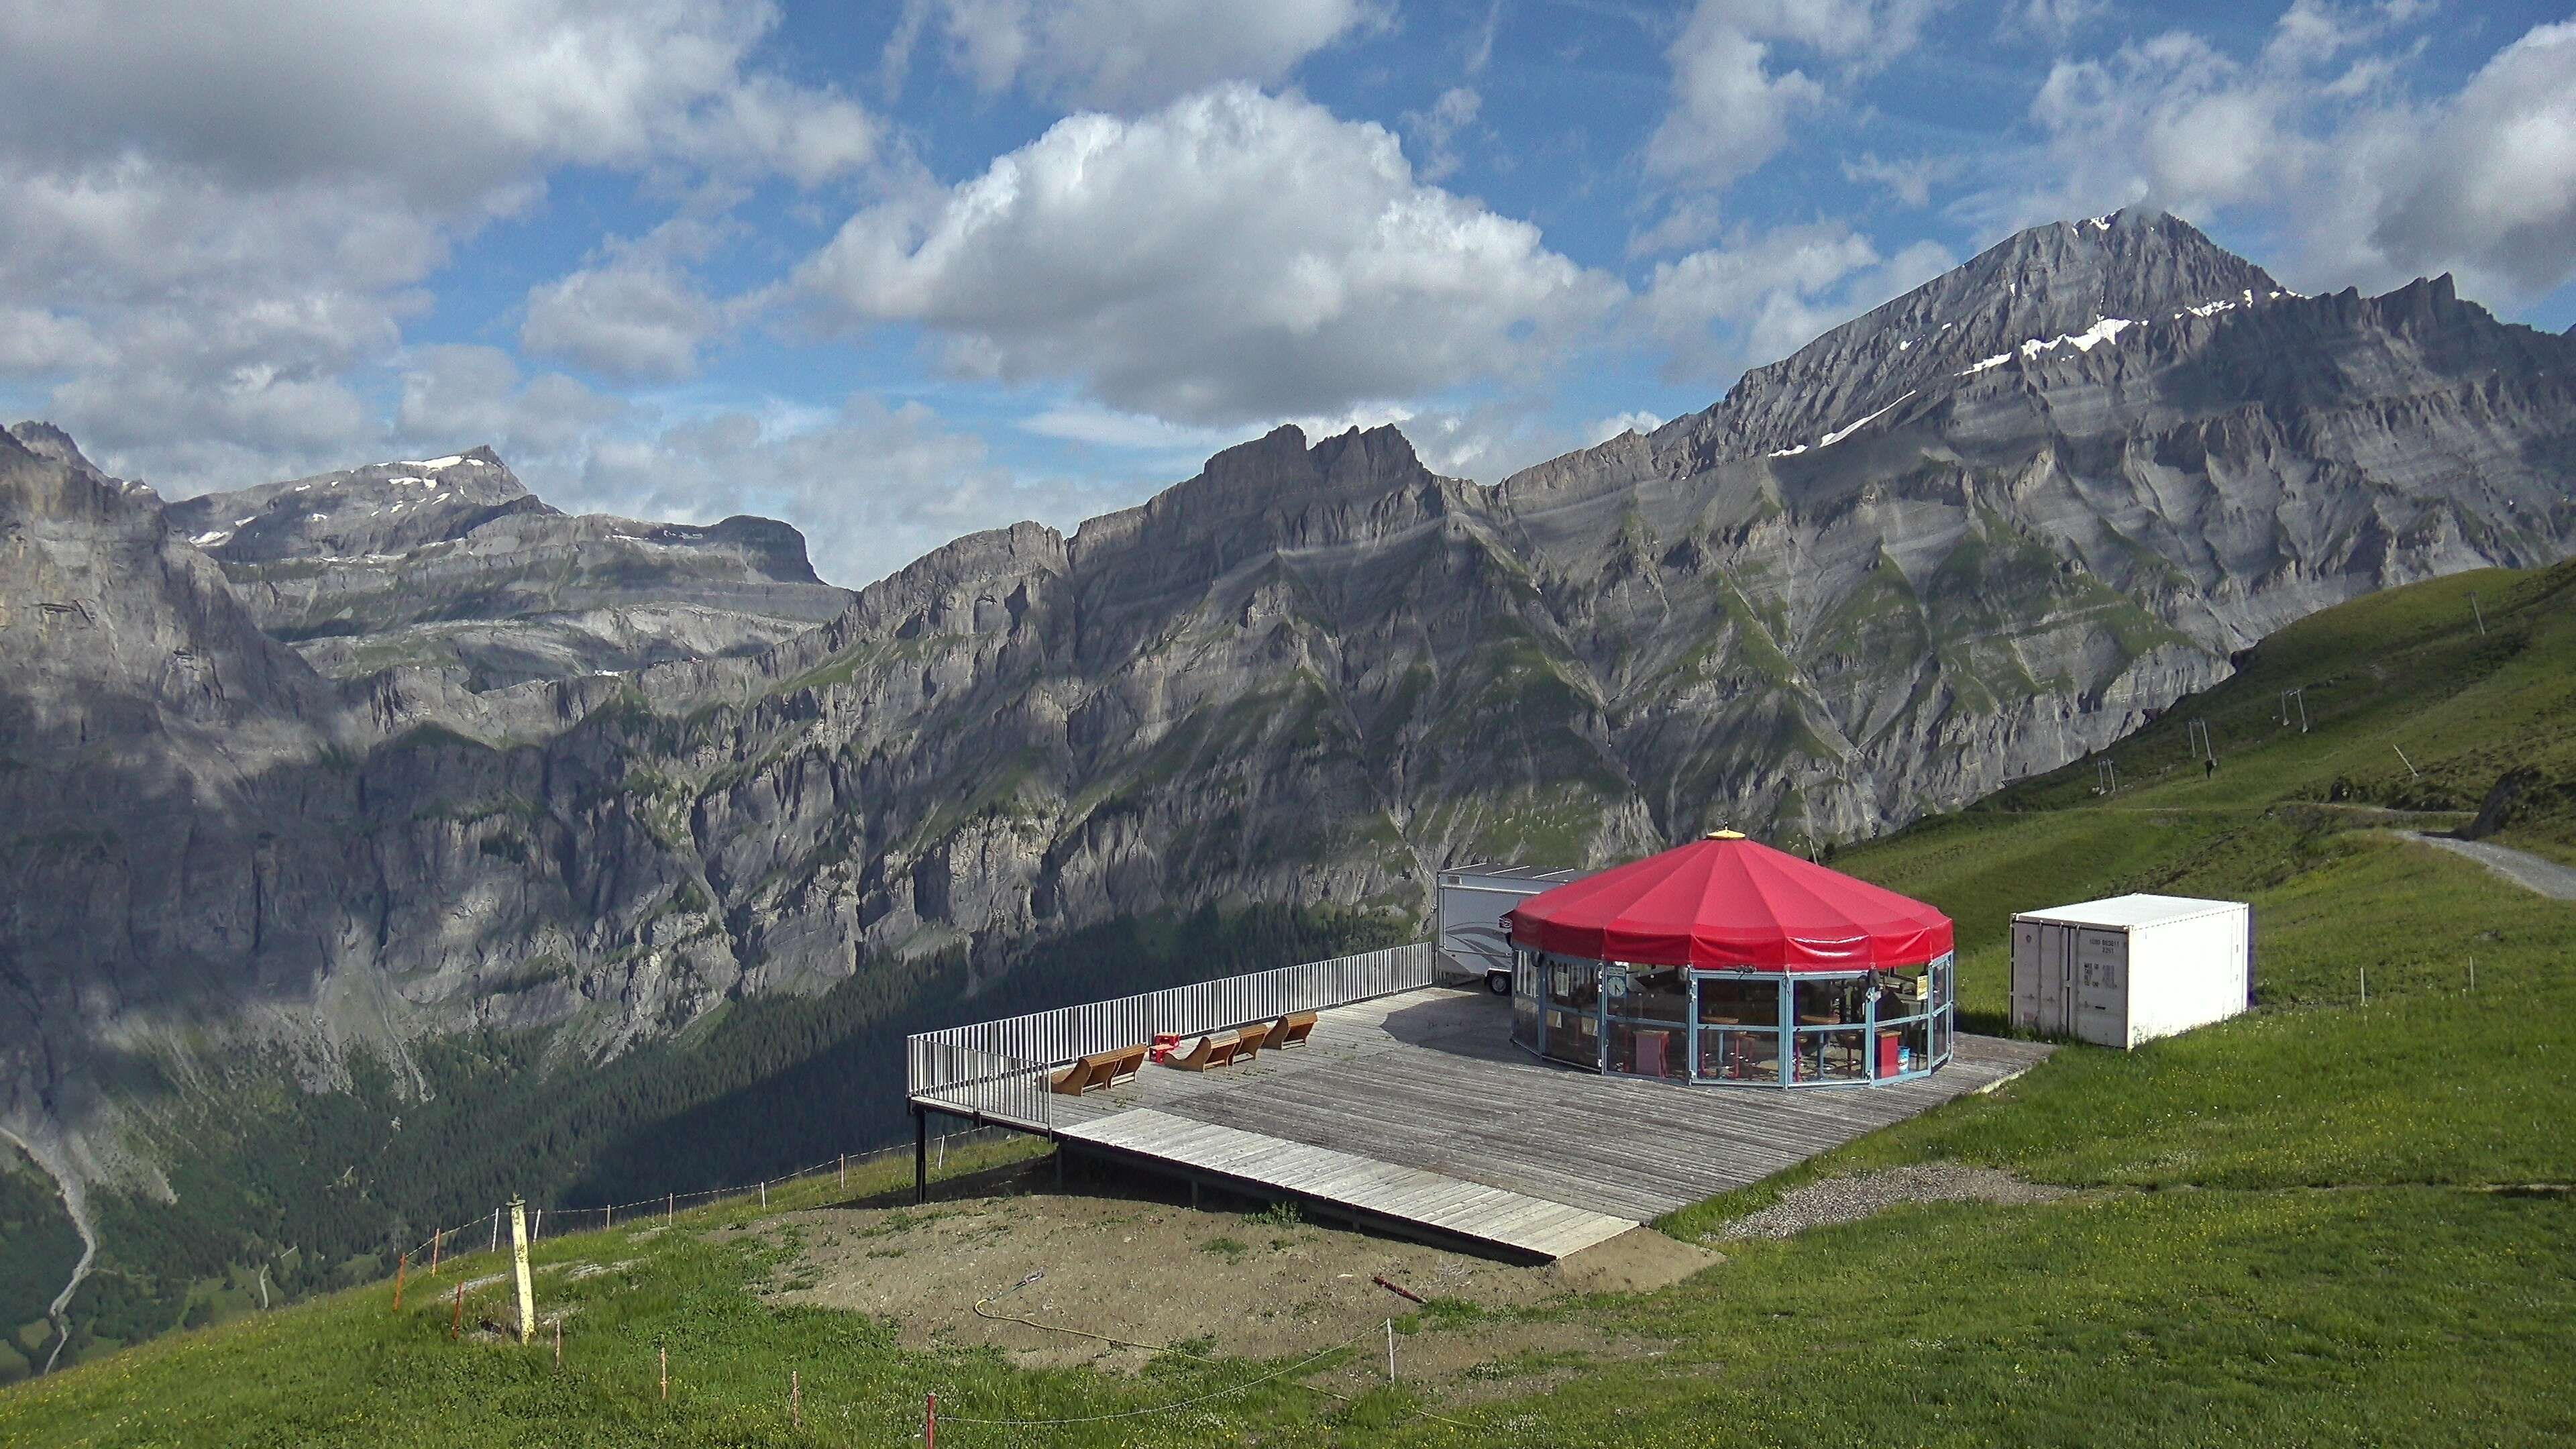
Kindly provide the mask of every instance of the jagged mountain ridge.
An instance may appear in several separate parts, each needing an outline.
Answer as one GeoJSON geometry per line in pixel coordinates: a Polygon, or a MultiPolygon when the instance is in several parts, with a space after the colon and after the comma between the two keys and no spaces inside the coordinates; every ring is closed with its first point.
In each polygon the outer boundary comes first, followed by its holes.
{"type": "MultiPolygon", "coordinates": [[[[1310,442],[1292,428],[1217,454],[1199,476],[1067,535],[1032,523],[960,539],[860,593],[845,612],[760,654],[478,692],[434,669],[249,688],[297,656],[261,641],[155,625],[82,684],[153,727],[118,739],[166,779],[227,781],[179,812],[199,857],[162,858],[171,796],[141,797],[62,726],[73,704],[12,694],[0,753],[47,766],[0,771],[18,834],[5,861],[23,904],[0,921],[8,950],[46,983],[7,1034],[13,1112],[79,1127],[78,1063],[104,1034],[147,1040],[178,1016],[165,923],[208,920],[184,978],[316,1061],[485,1023],[557,1032],[570,1060],[671,1031],[740,994],[809,990],[952,945],[996,961],[1054,932],[1218,900],[1282,900],[1418,911],[1429,867],[1474,856],[1572,863],[1641,850],[1723,820],[1788,838],[1863,834],[2088,751],[2227,669],[2226,654],[2322,603],[2430,572],[2564,556],[2576,526],[2576,349],[2421,283],[2380,298],[2290,296],[2177,222],[2116,219],[2018,236],[1963,268],[2007,288],[2002,304],[1952,275],[1819,340],[1700,415],[1544,464],[1491,489],[1429,473],[1393,428],[1310,442]],[[198,758],[224,741],[171,721],[158,674],[181,648],[211,660],[233,731],[282,741],[215,771],[198,758]],[[1855,379],[1788,391],[1841,355],[1855,379]],[[2102,302],[2162,314],[2103,330],[2102,302]]],[[[7,566],[84,547],[45,487],[11,485],[7,566]]],[[[159,500],[128,488],[90,503],[173,560],[196,553],[159,500]]],[[[16,621],[0,627],[9,665],[81,646],[16,621]]],[[[11,600],[60,584],[58,574],[6,574],[11,600]]],[[[69,463],[24,451],[10,476],[69,463]]]]}
{"type": "Polygon", "coordinates": [[[672,660],[755,653],[841,613],[852,596],[816,578],[797,530],[773,520],[737,516],[709,526],[648,523],[601,515],[565,515],[528,491],[490,448],[475,448],[455,456],[374,465],[170,504],[171,522],[220,564],[269,633],[291,643],[327,675],[351,679],[401,664],[455,668],[477,689],[581,674],[629,671],[672,660]]]}

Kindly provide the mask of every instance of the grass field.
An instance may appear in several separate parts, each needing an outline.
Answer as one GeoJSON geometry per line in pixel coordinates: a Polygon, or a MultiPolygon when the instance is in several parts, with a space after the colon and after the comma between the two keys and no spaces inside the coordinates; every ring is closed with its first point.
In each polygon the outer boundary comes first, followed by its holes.
{"type": "MultiPolygon", "coordinates": [[[[2088,761],[1838,859],[1838,865],[1940,903],[1960,921],[1966,1006],[1991,1025],[2003,1008],[2003,927],[2011,910],[2134,889],[2249,897],[2258,909],[2264,1006],[2243,1018],[2123,1054],[2074,1046],[1995,1094],[1960,1102],[1662,1224],[1692,1238],[1813,1178],[1929,1159],[1985,1164],[2077,1190],[2046,1204],[1913,1205],[1782,1241],[1727,1241],[1727,1261],[1659,1294],[1570,1300],[1507,1316],[1555,1346],[1482,1365],[1459,1384],[1399,1383],[1345,1402],[1300,1386],[1368,1345],[1304,1365],[1162,1357],[1138,1376],[1016,1370],[987,1352],[904,1350],[888,1327],[851,1314],[771,1307],[748,1290],[776,1270],[779,1248],[714,1231],[757,1210],[741,1204],[682,1217],[683,1232],[618,1231],[541,1244],[539,1263],[617,1265],[588,1277],[543,1273],[547,1300],[571,1308],[564,1359],[491,1342],[448,1343],[446,1284],[416,1285],[399,1315],[382,1284],[244,1323],[186,1333],[0,1395],[0,1440],[12,1445],[451,1444],[885,1445],[916,1441],[924,1392],[970,1419],[1111,1417],[1041,1428],[947,1422],[949,1445],[1387,1444],[1426,1445],[2555,1444],[2576,1434],[2576,909],[2384,830],[2390,820],[2464,820],[2508,768],[2532,767],[2540,782],[2501,840],[2563,853],[2576,841],[2576,568],[2463,577],[2362,600],[2276,635],[2235,680],[2176,709],[2115,751],[2125,788],[2104,798],[2088,761]],[[2187,720],[2211,721],[2223,765],[2207,777],[2184,754],[2187,720]],[[2278,724],[2281,689],[2306,688],[2310,730],[2278,724]],[[802,1376],[805,1425],[785,1416],[789,1372],[802,1376]],[[658,1397],[655,1352],[671,1350],[674,1392],[658,1397]],[[1543,1393],[1514,1387],[1543,1359],[1554,1370],[1543,1393]]],[[[1439,1302],[1400,1326],[1427,1335],[1492,1329],[1492,1317],[1439,1302]]]]}

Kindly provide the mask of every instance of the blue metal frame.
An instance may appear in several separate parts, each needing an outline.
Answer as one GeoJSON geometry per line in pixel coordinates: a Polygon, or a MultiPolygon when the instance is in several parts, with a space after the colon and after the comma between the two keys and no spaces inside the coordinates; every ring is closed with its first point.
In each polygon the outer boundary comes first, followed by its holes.
{"type": "Polygon", "coordinates": [[[1792,1088],[1865,1085],[1921,1079],[1945,1066],[1953,1056],[1956,1025],[1955,954],[1946,954],[1926,964],[1925,1009],[1902,1016],[1880,1017],[1881,996],[1865,996],[1861,1021],[1809,1026],[1796,1021],[1796,990],[1799,983],[1848,983],[1870,979],[1877,972],[1788,973],[1753,970],[1685,971],[1684,1020],[1676,1022],[1613,1013],[1604,973],[1613,970],[1661,970],[1546,956],[1516,951],[1513,1040],[1541,1059],[1580,1066],[1548,1051],[1548,1017],[1564,1009],[1549,1001],[1547,974],[1552,967],[1593,972],[1591,1069],[1606,1075],[1641,1076],[1611,1068],[1613,1029],[1664,1031],[1680,1038],[1683,1054],[1682,1070],[1647,1079],[1686,1081],[1692,1084],[1792,1088]],[[1701,983],[1714,980],[1774,981],[1777,985],[1776,1027],[1711,1027],[1701,1023],[1699,998],[1701,983]],[[1777,1078],[1746,1080],[1703,1074],[1702,1037],[1765,1033],[1773,1033],[1777,1078]],[[1823,1042],[1843,1033],[1859,1034],[1862,1059],[1859,1073],[1849,1076],[1804,1075],[1799,1067],[1807,1041],[1818,1042],[1817,1061],[1822,1063],[1823,1042]],[[1918,1058],[1892,1075],[1878,1076],[1878,1041],[1886,1030],[1911,1034],[1919,1027],[1923,1050],[1918,1058]],[[1528,1040],[1522,1037],[1521,1024],[1525,1009],[1535,1024],[1528,1040]]]}

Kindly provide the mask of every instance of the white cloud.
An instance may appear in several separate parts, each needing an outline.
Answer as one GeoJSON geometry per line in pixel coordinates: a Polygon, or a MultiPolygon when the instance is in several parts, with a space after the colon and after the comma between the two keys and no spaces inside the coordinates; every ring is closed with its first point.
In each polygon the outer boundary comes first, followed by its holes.
{"type": "Polygon", "coordinates": [[[632,167],[674,158],[779,171],[809,183],[863,164],[873,152],[878,124],[852,101],[748,69],[749,51],[779,20],[775,7],[690,0],[479,0],[453,5],[303,0],[200,0],[185,6],[111,0],[106,3],[0,8],[0,145],[33,162],[73,168],[134,152],[256,190],[304,179],[360,177],[393,184],[406,198],[442,209],[471,206],[550,162],[632,167]]]}
{"type": "Polygon", "coordinates": [[[703,260],[719,241],[721,228],[690,218],[679,218],[634,242],[612,240],[593,264],[531,290],[519,341],[531,352],[574,362],[619,381],[674,381],[697,372],[700,348],[726,324],[725,310],[706,297],[684,268],[686,263],[703,260]]]}
{"type": "MultiPolygon", "coordinates": [[[[1215,83],[1236,80],[1267,84],[1281,80],[1304,58],[1346,36],[1385,26],[1385,14],[1363,0],[1042,0],[938,0],[953,65],[988,94],[1019,84],[1045,98],[1119,110],[1145,110],[1215,83]]],[[[889,66],[900,75],[901,58],[920,29],[910,18],[898,36],[905,50],[889,49],[889,66]]]]}
{"type": "MultiPolygon", "coordinates": [[[[548,171],[568,164],[622,169],[664,184],[743,183],[774,173],[806,184],[848,174],[875,156],[879,123],[834,91],[794,85],[753,65],[752,50],[778,22],[774,7],[707,0],[474,0],[466,6],[211,0],[185,7],[128,3],[0,7],[0,195],[9,198],[0,246],[0,294],[27,319],[0,364],[49,391],[40,408],[74,431],[111,470],[149,478],[172,496],[344,463],[383,446],[388,420],[367,395],[402,356],[403,323],[429,306],[420,286],[447,264],[454,241],[541,196],[548,171]]],[[[548,325],[565,352],[597,361],[613,339],[573,328],[580,287],[553,300],[548,325]]],[[[637,372],[671,371],[680,343],[650,336],[649,317],[622,343],[637,372]]],[[[663,298],[666,328],[685,300],[663,298]]],[[[653,300],[630,284],[625,301],[653,300]]]]}
{"type": "Polygon", "coordinates": [[[419,347],[406,356],[400,377],[401,393],[395,420],[398,437],[430,457],[489,443],[516,467],[577,458],[599,429],[628,415],[628,406],[558,372],[527,379],[511,355],[492,347],[454,344],[419,347]]]}
{"type": "Polygon", "coordinates": [[[2000,30],[2006,36],[2027,37],[2041,42],[2062,45],[2072,39],[2075,33],[2111,13],[2110,0],[2020,0],[2006,5],[2000,30]]]}
{"type": "Polygon", "coordinates": [[[1828,329],[1949,269],[1956,260],[1935,242],[1917,242],[1886,258],[1869,239],[1837,224],[1819,223],[1751,235],[1656,266],[1652,284],[1636,305],[1642,320],[1671,349],[1673,376],[1712,379],[1787,355],[1828,329]]]}
{"type": "Polygon", "coordinates": [[[965,533],[1029,518],[1069,527],[1082,514],[1135,501],[1129,496],[1088,490],[1079,480],[1024,481],[993,461],[981,439],[949,430],[933,411],[916,401],[890,407],[872,397],[854,396],[835,414],[819,419],[769,417],[738,410],[682,421],[653,434],[599,442],[581,471],[561,484],[563,498],[576,506],[638,517],[707,523],[738,512],[784,519],[804,530],[817,572],[831,582],[858,587],[965,533]]]}
{"type": "Polygon", "coordinates": [[[2371,248],[2403,269],[2456,267],[2525,295],[2544,293],[2576,273],[2576,22],[2537,27],[2490,60],[2452,101],[2425,117],[2430,126],[2390,125],[2377,155],[2400,164],[2378,172],[2386,187],[2368,233],[2371,248]]]}
{"type": "Polygon", "coordinates": [[[2427,12],[2404,3],[2349,10],[2296,0],[2252,59],[2241,62],[2195,32],[2174,31],[2122,46],[2107,57],[2059,61],[2030,108],[2046,143],[2025,161],[2018,186],[2009,181],[1975,205],[2004,226],[2146,203],[2208,224],[2235,217],[2281,237],[2287,245],[2266,263],[2302,290],[2393,286],[2413,276],[2454,270],[2473,294],[2504,300],[2540,295],[2576,275],[2576,39],[2576,22],[2537,26],[2499,51],[2453,95],[2409,96],[2401,83],[2424,37],[2405,35],[2427,12]]]}
{"type": "Polygon", "coordinates": [[[1113,408],[1185,423],[1222,425],[1337,412],[1367,401],[1415,397],[1469,380],[1540,366],[1606,315],[1625,293],[1618,282],[1545,249],[1537,229],[1416,181],[1394,136],[1375,124],[1344,122],[1313,103],[1232,84],[1197,94],[1142,119],[1075,115],[951,191],[861,211],[799,274],[801,286],[851,325],[917,322],[945,339],[947,360],[960,371],[1012,381],[1062,377],[1113,408]]]}
{"type": "Polygon", "coordinates": [[[1584,429],[1587,443],[1597,445],[1632,431],[1641,434],[1650,434],[1667,420],[1652,413],[1641,411],[1630,411],[1595,420],[1584,429]]]}
{"type": "Polygon", "coordinates": [[[1077,443],[1126,449],[1191,450],[1207,454],[1240,441],[1235,430],[1185,427],[1156,418],[1090,406],[1055,406],[1022,420],[1017,426],[1029,433],[1077,443]]]}
{"type": "Polygon", "coordinates": [[[1421,111],[1405,111],[1400,119],[1408,135],[1412,136],[1422,152],[1421,179],[1435,183],[1455,173],[1461,164],[1456,143],[1462,132],[1476,121],[1481,107],[1481,96],[1472,88],[1456,87],[1444,91],[1431,107],[1421,111]]]}
{"type": "Polygon", "coordinates": [[[1800,68],[1783,68],[1777,47],[1795,46],[1845,78],[1873,72],[1915,45],[1932,7],[1932,0],[1701,0],[1666,55],[1673,69],[1671,106],[1645,146],[1648,171],[1678,186],[1716,191],[1755,171],[1786,146],[1792,121],[1826,102],[1829,86],[1800,68]]]}
{"type": "Polygon", "coordinates": [[[1904,205],[1919,208],[1929,204],[1932,185],[1953,179],[1963,168],[1959,158],[1930,156],[1882,161],[1875,153],[1865,152],[1860,157],[1845,160],[1840,167],[1846,181],[1881,186],[1904,205]]]}

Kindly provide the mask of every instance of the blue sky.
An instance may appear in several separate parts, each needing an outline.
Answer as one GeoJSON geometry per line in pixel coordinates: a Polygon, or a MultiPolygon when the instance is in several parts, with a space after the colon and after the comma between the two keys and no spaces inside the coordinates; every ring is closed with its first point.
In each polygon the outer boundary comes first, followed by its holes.
{"type": "Polygon", "coordinates": [[[1714,0],[1678,6],[1479,0],[957,0],[785,8],[720,0],[478,0],[447,6],[217,0],[186,6],[0,3],[0,408],[66,425],[103,465],[177,495],[489,442],[558,505],[685,520],[761,511],[804,527],[826,577],[863,584],[961,532],[1031,517],[1066,526],[1185,478],[1207,452],[1289,420],[1315,431],[1394,420],[1438,470],[1481,480],[1714,402],[1737,375],[2031,224],[2143,204],[2175,210],[2300,290],[2383,289],[2444,270],[2503,316],[2559,331],[2576,323],[2576,22],[2565,7],[2439,3],[2135,6],[2107,0],[1714,0]]]}

